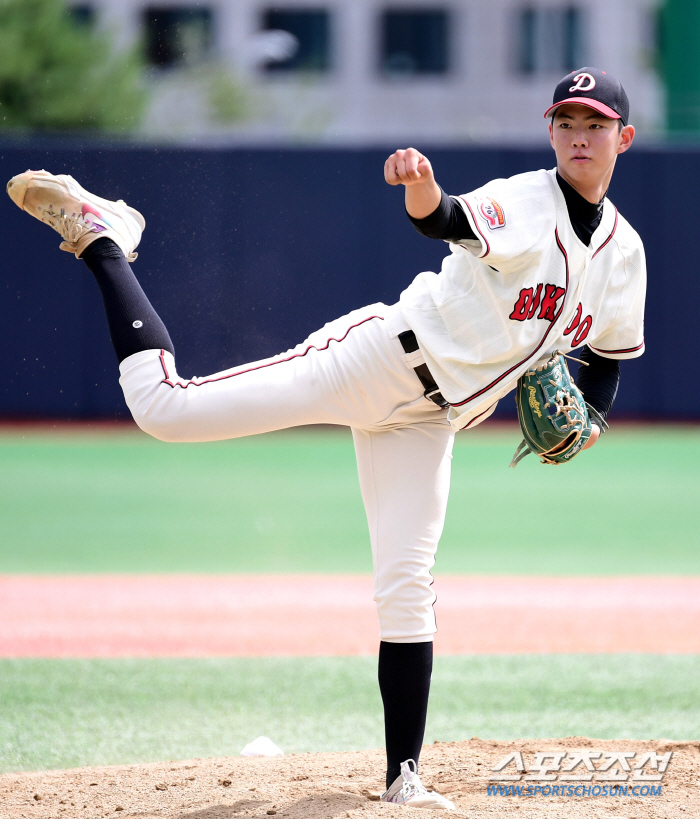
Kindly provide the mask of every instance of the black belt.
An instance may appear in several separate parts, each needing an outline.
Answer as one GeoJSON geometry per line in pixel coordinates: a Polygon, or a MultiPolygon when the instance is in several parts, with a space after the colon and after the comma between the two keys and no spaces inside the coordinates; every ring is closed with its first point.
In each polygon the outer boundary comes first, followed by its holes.
{"type": "MultiPolygon", "coordinates": [[[[416,374],[424,388],[424,396],[442,408],[448,407],[449,403],[445,399],[440,392],[439,388],[435,381],[426,364],[422,363],[414,368],[416,374]]],[[[419,346],[415,334],[412,330],[408,330],[399,334],[399,338],[405,353],[412,353],[419,350],[419,346]]]]}

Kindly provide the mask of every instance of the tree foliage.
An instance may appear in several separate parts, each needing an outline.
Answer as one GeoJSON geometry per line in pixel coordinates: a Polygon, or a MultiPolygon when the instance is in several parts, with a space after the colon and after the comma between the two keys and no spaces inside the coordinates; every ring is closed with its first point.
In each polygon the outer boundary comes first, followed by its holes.
{"type": "Polygon", "coordinates": [[[107,35],[94,31],[90,25],[80,24],[71,14],[63,0],[0,0],[0,130],[65,131],[117,131],[130,129],[138,124],[145,102],[145,92],[141,85],[143,64],[135,51],[116,53],[107,35]]]}

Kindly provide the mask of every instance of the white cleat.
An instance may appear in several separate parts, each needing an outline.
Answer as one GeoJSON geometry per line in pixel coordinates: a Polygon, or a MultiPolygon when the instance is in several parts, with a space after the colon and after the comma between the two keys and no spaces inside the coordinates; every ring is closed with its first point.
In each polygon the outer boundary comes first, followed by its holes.
{"type": "Polygon", "coordinates": [[[401,763],[401,773],[384,794],[380,797],[380,801],[390,803],[406,805],[410,807],[434,810],[456,810],[455,805],[449,800],[435,792],[429,791],[423,786],[417,773],[417,767],[414,760],[410,759],[401,763]]]}
{"type": "Polygon", "coordinates": [[[79,259],[86,247],[98,238],[109,238],[117,244],[130,262],[138,257],[134,251],[140,241],[145,225],[145,220],[139,212],[125,204],[122,200],[110,201],[96,196],[83,189],[77,181],[68,175],[53,175],[44,170],[34,171],[29,170],[12,178],[7,185],[7,193],[18,207],[50,226],[60,234],[63,239],[59,249],[74,253],[79,259]]]}

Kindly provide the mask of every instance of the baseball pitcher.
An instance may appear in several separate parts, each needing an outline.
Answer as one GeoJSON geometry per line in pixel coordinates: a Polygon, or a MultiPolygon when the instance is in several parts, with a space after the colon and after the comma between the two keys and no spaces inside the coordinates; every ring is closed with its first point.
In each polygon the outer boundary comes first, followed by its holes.
{"type": "Polygon", "coordinates": [[[330,322],[294,348],[277,356],[200,378],[186,379],[178,375],[174,348],[168,333],[131,270],[146,223],[140,213],[121,201],[107,201],[85,190],[71,177],[30,170],[11,179],[6,190],[19,207],[61,233],[61,247],[84,261],[101,290],[125,399],[141,430],[170,442],[228,439],[306,424],[341,424],[352,430],[373,555],[374,593],[380,626],[379,683],[384,706],[387,762],[385,801],[429,809],[452,810],[452,802],[420,784],[418,765],[426,718],[436,628],[432,568],[445,517],[455,431],[474,428],[493,412],[498,401],[517,387],[525,451],[535,451],[546,463],[560,465],[596,443],[619,387],[619,361],[642,355],[646,262],[640,238],[605,195],[619,155],[630,149],[634,136],[627,97],[619,81],[600,69],[585,67],[563,77],[545,114],[557,167],[493,181],[460,196],[448,196],[437,184],[428,158],[415,149],[398,150],[387,159],[383,174],[390,185],[404,185],[406,210],[413,225],[425,236],[449,242],[449,252],[439,273],[418,274],[393,305],[373,304],[330,322]],[[571,386],[564,355],[582,346],[576,390],[571,386]]]}

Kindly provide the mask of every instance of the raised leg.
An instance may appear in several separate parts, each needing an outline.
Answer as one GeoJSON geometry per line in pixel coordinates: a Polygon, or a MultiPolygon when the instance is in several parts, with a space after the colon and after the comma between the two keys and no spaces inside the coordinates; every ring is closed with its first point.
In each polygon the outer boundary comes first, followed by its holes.
{"type": "Polygon", "coordinates": [[[111,337],[117,359],[119,363],[133,354],[150,349],[164,349],[174,355],[174,348],[166,327],[150,303],[120,248],[109,238],[98,238],[83,251],[82,257],[93,274],[101,291],[111,337]]]}

